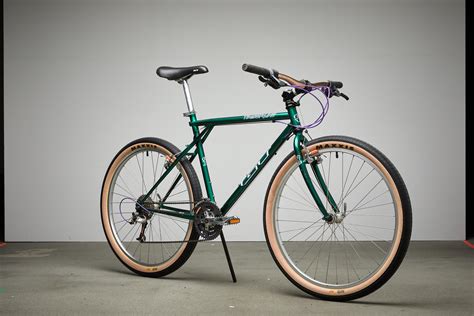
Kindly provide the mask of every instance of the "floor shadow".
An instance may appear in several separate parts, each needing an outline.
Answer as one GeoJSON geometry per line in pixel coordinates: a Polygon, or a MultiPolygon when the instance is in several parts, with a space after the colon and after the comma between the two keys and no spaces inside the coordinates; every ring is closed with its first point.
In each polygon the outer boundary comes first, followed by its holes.
{"type": "MultiPolygon", "coordinates": [[[[180,275],[175,272],[175,273],[165,276],[158,278],[164,280],[169,280],[186,282],[193,281],[210,283],[219,284],[224,284],[233,283],[230,275],[224,275],[218,272],[214,273],[202,273],[198,272],[194,273],[186,272],[186,275],[180,275]]],[[[96,266],[97,269],[108,272],[113,273],[129,276],[139,276],[131,271],[127,269],[121,269],[117,267],[103,266],[96,266]]]]}
{"type": "MultiPolygon", "coordinates": [[[[365,298],[356,300],[344,302],[327,302],[335,304],[346,304],[359,305],[374,306],[409,307],[421,307],[426,305],[425,303],[417,301],[392,302],[374,301],[370,301],[365,298]]],[[[318,299],[300,290],[296,289],[281,289],[277,291],[284,295],[301,298],[305,299],[312,300],[318,299]]]]}

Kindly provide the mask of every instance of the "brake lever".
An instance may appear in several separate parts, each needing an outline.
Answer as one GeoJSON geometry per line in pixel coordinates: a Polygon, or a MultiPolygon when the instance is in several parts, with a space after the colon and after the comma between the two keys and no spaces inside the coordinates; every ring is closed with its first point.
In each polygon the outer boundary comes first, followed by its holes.
{"type": "Polygon", "coordinates": [[[273,87],[271,88],[277,89],[281,88],[283,85],[276,77],[272,76],[271,78],[267,78],[262,76],[258,76],[258,79],[262,82],[263,82],[265,87],[268,86],[273,87]]]}
{"type": "Polygon", "coordinates": [[[343,97],[346,101],[349,100],[349,97],[345,94],[341,92],[337,89],[333,89],[331,92],[331,93],[330,97],[335,96],[339,97],[343,97]]]}

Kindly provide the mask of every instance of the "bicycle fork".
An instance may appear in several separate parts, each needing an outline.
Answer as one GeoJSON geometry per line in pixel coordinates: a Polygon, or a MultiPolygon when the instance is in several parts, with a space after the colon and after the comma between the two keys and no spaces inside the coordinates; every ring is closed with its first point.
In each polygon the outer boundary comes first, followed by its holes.
{"type": "MultiPolygon", "coordinates": [[[[319,187],[325,196],[335,215],[340,213],[340,212],[337,204],[329,191],[329,189],[325,182],[322,174],[318,166],[319,162],[318,157],[311,157],[309,152],[305,146],[306,140],[301,130],[296,130],[293,145],[295,154],[298,161],[298,165],[306,185],[319,210],[322,213],[324,221],[332,223],[335,219],[335,217],[329,213],[317,192],[307,168],[308,163],[319,185],[319,187]]],[[[290,118],[293,125],[300,126],[298,115],[295,107],[289,107],[288,110],[290,114],[290,118]]]]}

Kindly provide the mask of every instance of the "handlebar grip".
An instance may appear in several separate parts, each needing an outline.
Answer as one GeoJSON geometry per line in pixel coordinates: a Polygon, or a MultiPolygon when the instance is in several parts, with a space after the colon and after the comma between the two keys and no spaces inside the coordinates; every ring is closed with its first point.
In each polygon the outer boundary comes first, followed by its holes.
{"type": "Polygon", "coordinates": [[[337,89],[339,89],[343,87],[343,83],[338,81],[330,81],[331,86],[337,89]]]}
{"type": "Polygon", "coordinates": [[[265,68],[249,64],[243,64],[242,66],[242,70],[247,72],[255,74],[260,75],[267,78],[271,77],[272,75],[276,77],[278,76],[278,72],[276,70],[272,70],[265,68]]]}

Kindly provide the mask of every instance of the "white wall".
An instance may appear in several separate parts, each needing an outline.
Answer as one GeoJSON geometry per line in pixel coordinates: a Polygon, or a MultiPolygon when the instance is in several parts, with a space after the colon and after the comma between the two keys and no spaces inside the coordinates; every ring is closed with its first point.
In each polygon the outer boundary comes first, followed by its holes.
{"type": "MultiPolygon", "coordinates": [[[[5,84],[6,237],[8,241],[87,241],[104,240],[99,213],[99,198],[102,179],[111,158],[127,141],[144,136],[159,136],[183,147],[190,139],[181,86],[155,76],[155,68],[160,65],[208,65],[210,73],[192,78],[190,84],[199,118],[283,111],[279,91],[261,87],[256,77],[239,70],[243,62],[275,68],[283,72],[315,81],[330,79],[343,81],[351,101],[334,100],[327,119],[312,135],[345,134],[363,139],[379,148],[394,162],[403,176],[411,194],[414,216],[413,239],[462,239],[464,235],[465,208],[465,103],[464,2],[460,0],[428,1],[284,1],[242,1],[71,1],[7,0],[4,5],[5,49],[5,84]]],[[[282,127],[276,124],[220,128],[207,140],[207,158],[218,202],[222,204],[282,127]]],[[[262,217],[263,197],[273,170],[291,148],[286,145],[234,208],[242,219],[242,224],[227,229],[228,240],[263,240],[262,217]]]]}

